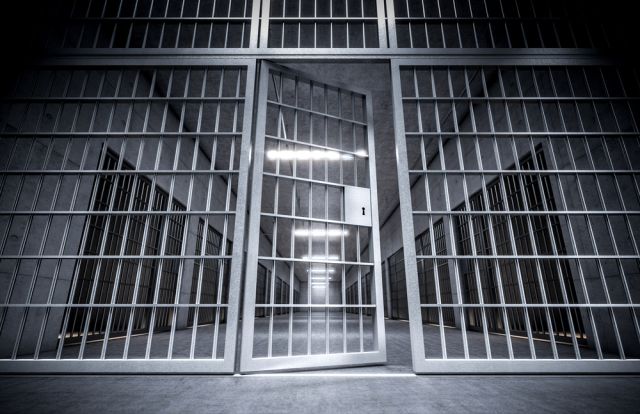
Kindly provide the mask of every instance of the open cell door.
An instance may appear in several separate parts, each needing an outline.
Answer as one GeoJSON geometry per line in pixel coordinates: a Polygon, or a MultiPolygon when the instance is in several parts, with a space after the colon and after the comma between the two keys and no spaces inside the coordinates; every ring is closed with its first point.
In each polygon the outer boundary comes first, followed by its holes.
{"type": "Polygon", "coordinates": [[[384,363],[386,359],[373,131],[372,124],[371,95],[348,87],[322,83],[296,71],[264,62],[260,68],[248,243],[242,335],[241,371],[326,368],[384,363]]]}

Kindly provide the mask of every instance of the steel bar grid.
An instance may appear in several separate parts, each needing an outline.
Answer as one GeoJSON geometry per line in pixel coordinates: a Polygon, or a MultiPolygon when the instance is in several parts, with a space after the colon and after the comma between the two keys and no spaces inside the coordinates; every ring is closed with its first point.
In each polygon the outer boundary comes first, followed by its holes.
{"type": "Polygon", "coordinates": [[[609,47],[619,40],[611,26],[616,23],[605,20],[605,14],[590,13],[578,2],[536,2],[528,0],[483,0],[479,1],[433,0],[387,0],[388,19],[395,24],[389,24],[390,48],[537,48],[579,47],[596,48],[609,47]]]}
{"type": "Polygon", "coordinates": [[[386,31],[384,9],[384,0],[353,0],[349,1],[331,0],[326,1],[310,0],[262,0],[262,13],[260,46],[271,48],[373,48],[386,47],[386,31]]]}
{"type": "Polygon", "coordinates": [[[355,225],[345,218],[345,191],[348,186],[370,189],[372,203],[372,223],[378,223],[375,204],[375,167],[369,160],[374,158],[370,96],[347,86],[320,83],[301,73],[262,62],[258,95],[259,109],[256,121],[255,161],[252,184],[252,209],[249,224],[249,244],[245,298],[241,371],[367,364],[385,361],[385,351],[380,267],[378,226],[355,225]],[[312,152],[321,158],[307,158],[312,152]]]}
{"type": "Polygon", "coordinates": [[[627,364],[629,370],[637,370],[640,350],[640,327],[637,314],[640,264],[637,229],[640,188],[635,171],[640,150],[637,105],[638,78],[632,68],[608,66],[423,66],[420,59],[392,61],[393,94],[407,290],[415,372],[503,372],[536,370],[528,361],[551,359],[561,364],[555,367],[539,364],[539,371],[613,370],[619,360],[627,364]],[[582,365],[560,365],[569,360],[582,365]],[[483,360],[500,363],[478,364],[483,360]]]}
{"type": "Polygon", "coordinates": [[[252,100],[244,97],[253,93],[254,63],[238,62],[234,65],[83,68],[44,67],[23,72],[10,98],[2,102],[1,130],[3,135],[0,186],[0,267],[3,297],[0,306],[0,368],[81,372],[87,369],[102,370],[169,372],[177,365],[193,372],[233,372],[234,366],[250,147],[252,100]]]}
{"type": "Polygon", "coordinates": [[[55,13],[65,25],[54,25],[46,45],[51,48],[246,48],[251,46],[252,33],[257,23],[257,13],[251,0],[215,0],[185,1],[161,0],[149,2],[140,0],[125,1],[94,0],[90,1],[71,0],[64,3],[55,13]]]}
{"type": "Polygon", "coordinates": [[[617,27],[621,24],[630,24],[622,19],[611,20],[602,10],[588,11],[579,1],[549,2],[536,2],[529,0],[343,0],[156,0],[151,2],[140,0],[129,1],[113,0],[57,0],[48,5],[53,19],[45,38],[36,40],[48,49],[71,50],[201,50],[214,49],[243,53],[248,50],[271,49],[386,50],[395,53],[402,49],[429,49],[606,48],[626,43],[617,27]]]}

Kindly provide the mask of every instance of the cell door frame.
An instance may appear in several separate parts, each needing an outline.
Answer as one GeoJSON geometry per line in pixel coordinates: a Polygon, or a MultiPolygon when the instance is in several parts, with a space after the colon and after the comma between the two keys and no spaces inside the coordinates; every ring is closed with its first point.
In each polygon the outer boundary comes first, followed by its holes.
{"type": "MultiPolygon", "coordinates": [[[[390,67],[395,141],[397,160],[401,223],[404,252],[407,299],[409,312],[412,361],[413,371],[418,374],[451,373],[455,374],[470,373],[600,373],[636,373],[640,371],[640,359],[519,359],[515,358],[507,359],[442,358],[427,358],[425,350],[426,345],[422,319],[423,304],[421,303],[414,229],[414,215],[406,138],[402,88],[400,70],[404,67],[435,67],[451,69],[457,67],[476,66],[480,67],[549,66],[568,67],[566,66],[612,65],[611,60],[591,58],[584,59],[565,57],[516,56],[501,59],[499,63],[489,57],[469,57],[453,60],[436,57],[430,58],[401,58],[391,59],[390,67]]],[[[452,305],[438,303],[434,309],[442,309],[452,305]]],[[[599,305],[585,304],[583,308],[595,307],[599,305]]],[[[553,304],[539,306],[552,308],[553,304]]],[[[441,132],[429,132],[435,136],[441,132]]],[[[515,306],[526,307],[527,303],[515,306]]],[[[514,305],[509,303],[505,307],[514,305]]]]}
{"type": "MultiPolygon", "coordinates": [[[[248,245],[245,269],[242,327],[242,336],[240,354],[240,372],[244,373],[260,371],[277,370],[333,368],[380,364],[386,363],[386,348],[384,318],[384,306],[382,288],[382,277],[379,221],[373,125],[372,97],[370,92],[336,82],[326,83],[304,73],[269,61],[261,60],[258,66],[256,113],[254,120],[253,158],[247,241],[248,245]],[[265,147],[265,141],[269,77],[272,70],[288,74],[317,83],[347,90],[365,96],[365,101],[369,183],[371,200],[371,224],[370,243],[373,253],[373,268],[375,284],[375,319],[373,325],[373,341],[374,351],[259,357],[253,357],[254,326],[256,303],[256,288],[259,253],[260,230],[265,147]]],[[[348,307],[344,293],[342,303],[336,306],[343,308],[348,307]]],[[[312,307],[307,305],[299,305],[302,309],[312,307]]]]}
{"type": "MultiPolygon", "coordinates": [[[[62,358],[14,359],[0,359],[0,373],[189,373],[212,374],[234,374],[238,348],[237,333],[240,308],[241,281],[243,276],[245,230],[252,143],[251,139],[256,67],[256,59],[198,57],[194,59],[146,57],[121,57],[106,60],[71,56],[73,57],[49,57],[33,67],[37,70],[64,68],[75,69],[96,68],[106,71],[112,69],[118,70],[152,68],[238,68],[245,71],[243,108],[240,112],[242,119],[242,132],[236,135],[241,136],[239,163],[237,175],[238,187],[234,211],[229,213],[235,215],[235,221],[232,226],[233,236],[233,245],[230,254],[230,271],[228,295],[228,303],[224,306],[227,310],[227,324],[224,336],[224,346],[221,358],[136,358],[108,359],[104,357],[97,359],[66,359],[62,358]]],[[[64,303],[2,305],[6,308],[10,307],[66,309],[76,305],[64,303]]],[[[178,309],[201,306],[179,303],[172,307],[178,309]]],[[[112,307],[126,307],[127,305],[111,304],[112,307]]],[[[126,133],[133,136],[137,133],[126,133]]],[[[204,253],[201,258],[207,259],[204,253]]]]}

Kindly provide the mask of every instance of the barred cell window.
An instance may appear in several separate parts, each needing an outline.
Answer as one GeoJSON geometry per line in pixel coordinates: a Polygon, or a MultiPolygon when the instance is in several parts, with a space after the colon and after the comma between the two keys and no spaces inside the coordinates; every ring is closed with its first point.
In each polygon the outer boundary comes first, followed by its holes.
{"type": "MultiPolygon", "coordinates": [[[[467,256],[476,255],[485,256],[510,254],[511,250],[507,220],[511,220],[514,233],[513,237],[519,254],[531,255],[536,253],[531,243],[532,230],[536,246],[542,247],[540,254],[551,254],[551,245],[559,246],[557,254],[565,254],[563,237],[557,216],[544,217],[537,215],[532,216],[530,229],[522,215],[507,216],[499,215],[493,219],[493,231],[497,252],[492,252],[490,223],[486,215],[476,214],[472,215],[456,215],[454,219],[458,237],[459,254],[467,256]]],[[[530,174],[519,177],[506,174],[502,180],[498,179],[488,184],[486,189],[489,205],[486,209],[482,189],[469,197],[469,210],[474,211],[505,211],[505,200],[510,211],[543,211],[556,208],[548,177],[530,174]]],[[[464,303],[501,303],[501,295],[507,303],[522,303],[521,294],[518,290],[517,273],[512,263],[501,262],[500,270],[495,268],[494,261],[485,259],[460,259],[461,274],[464,303]],[[478,279],[482,290],[478,290],[478,279]]],[[[576,304],[577,300],[573,279],[567,261],[560,261],[557,266],[543,261],[539,270],[530,262],[521,262],[520,271],[523,282],[524,300],[528,303],[542,303],[546,300],[552,303],[576,304]],[[564,290],[568,296],[566,302],[562,296],[564,290]]],[[[572,342],[567,311],[558,308],[546,309],[532,308],[526,311],[521,309],[506,309],[506,313],[510,330],[513,334],[526,335],[528,323],[534,336],[543,339],[548,338],[550,331],[558,341],[572,342]]],[[[498,308],[468,308],[466,313],[469,329],[482,329],[485,323],[489,332],[505,333],[504,313],[498,308]]],[[[529,154],[520,161],[520,169],[527,171],[547,169],[543,150],[539,145],[534,158],[529,154]]],[[[576,336],[583,341],[586,337],[579,309],[573,307],[570,312],[576,336]]],[[[455,210],[464,212],[466,208],[463,203],[455,210]]]]}
{"type": "MultiPolygon", "coordinates": [[[[269,272],[267,268],[261,264],[258,264],[258,270],[256,286],[256,304],[264,304],[269,303],[268,296],[268,287],[270,286],[269,277],[269,272]]],[[[265,307],[256,307],[256,317],[264,317],[267,313],[265,307]]]]}
{"type": "MultiPolygon", "coordinates": [[[[225,303],[228,292],[230,265],[223,259],[206,258],[206,256],[215,256],[222,255],[222,234],[209,224],[206,233],[205,257],[194,261],[190,298],[189,303],[200,304],[216,304],[221,301],[225,303]]],[[[189,308],[188,325],[192,326],[195,320],[197,324],[210,324],[215,322],[215,309],[206,307],[199,310],[195,308],[189,308]]],[[[197,256],[202,254],[202,247],[205,231],[205,220],[199,217],[195,251],[197,256]]],[[[228,240],[224,254],[228,255],[232,250],[232,242],[228,240]]],[[[221,309],[219,323],[225,323],[226,312],[221,309]]]]}
{"type": "Polygon", "coordinates": [[[401,249],[389,257],[389,276],[391,296],[391,307],[392,309],[391,318],[396,319],[409,319],[407,299],[407,292],[405,276],[403,249],[401,249]]]}
{"type": "MultiPolygon", "coordinates": [[[[435,304],[440,303],[444,303],[449,304],[453,303],[448,261],[445,259],[420,259],[417,261],[420,290],[420,295],[421,303],[435,304]]],[[[432,252],[431,229],[427,229],[416,237],[416,253],[419,255],[447,255],[447,250],[445,233],[444,228],[444,221],[441,219],[434,223],[433,238],[435,245],[435,252],[432,252]]],[[[423,322],[437,324],[442,323],[448,326],[455,326],[455,321],[453,309],[449,308],[441,309],[443,321],[440,321],[440,309],[430,307],[428,308],[422,308],[422,316],[423,322]]]]}
{"type": "MultiPolygon", "coordinates": [[[[136,303],[141,304],[172,303],[176,295],[178,271],[177,263],[169,260],[162,264],[156,259],[130,259],[118,260],[123,242],[125,254],[131,256],[139,254],[142,246],[146,245],[144,255],[158,255],[161,248],[161,236],[164,226],[168,226],[165,251],[167,255],[180,255],[185,216],[153,216],[144,241],[144,217],[134,215],[128,226],[125,215],[90,215],[88,223],[87,241],[83,256],[96,256],[79,260],[77,286],[71,288],[72,304],[109,304],[115,296],[115,303],[136,303]],[[117,292],[112,291],[118,286],[117,292]]],[[[158,186],[154,188],[150,180],[141,175],[116,172],[103,174],[96,179],[97,195],[91,211],[112,212],[134,210],[144,212],[153,196],[152,211],[167,211],[168,194],[158,186]]],[[[72,307],[65,318],[67,343],[80,342],[85,335],[90,340],[103,338],[107,329],[114,335],[126,333],[130,314],[130,309],[88,308],[72,307]]],[[[169,329],[173,310],[169,308],[144,308],[136,312],[131,329],[133,333],[147,332],[152,322],[156,331],[169,329]]],[[[133,170],[132,165],[120,159],[115,152],[107,150],[102,167],[102,171],[133,170]]],[[[185,207],[177,201],[172,200],[172,211],[184,211],[185,207]]]]}

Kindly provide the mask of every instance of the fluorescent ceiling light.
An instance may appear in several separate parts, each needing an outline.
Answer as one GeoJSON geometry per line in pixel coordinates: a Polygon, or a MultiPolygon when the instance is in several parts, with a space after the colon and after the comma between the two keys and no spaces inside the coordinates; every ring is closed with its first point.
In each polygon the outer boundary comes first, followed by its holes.
{"type": "Polygon", "coordinates": [[[308,256],[310,255],[306,255],[301,258],[304,260],[338,260],[340,256],[336,255],[316,255],[308,256]]]}
{"type": "Polygon", "coordinates": [[[315,280],[325,281],[328,280],[332,280],[332,278],[331,277],[323,276],[315,276],[311,277],[312,281],[315,280]]]}
{"type": "Polygon", "coordinates": [[[329,273],[334,273],[335,271],[335,269],[331,268],[330,269],[318,268],[311,268],[313,269],[309,269],[308,272],[313,273],[318,273],[322,274],[329,273]]]}
{"type": "Polygon", "coordinates": [[[348,235],[348,231],[339,229],[327,229],[329,230],[321,229],[294,229],[294,235],[303,237],[307,236],[316,237],[338,237],[344,235],[348,235]]]}
{"type": "Polygon", "coordinates": [[[271,160],[325,160],[336,161],[342,159],[354,159],[350,154],[342,154],[338,151],[324,150],[269,150],[267,153],[267,158],[271,160]]]}

